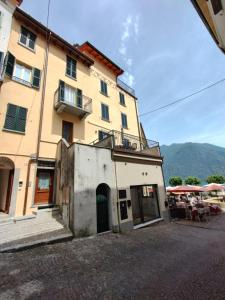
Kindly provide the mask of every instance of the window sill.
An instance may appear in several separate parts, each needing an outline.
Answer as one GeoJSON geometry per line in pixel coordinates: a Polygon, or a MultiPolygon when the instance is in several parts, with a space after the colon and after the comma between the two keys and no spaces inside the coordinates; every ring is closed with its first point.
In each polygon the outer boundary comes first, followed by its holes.
{"type": "Polygon", "coordinates": [[[75,81],[77,81],[77,78],[75,77],[73,77],[67,74],[65,74],[65,76],[75,81]]]}
{"type": "Polygon", "coordinates": [[[19,41],[18,40],[18,44],[30,51],[34,53],[35,55],[36,53],[35,49],[33,49],[27,46],[19,41]]]}
{"type": "Polygon", "coordinates": [[[126,107],[127,107],[126,104],[119,103],[121,106],[126,107]]]}
{"type": "Polygon", "coordinates": [[[36,87],[31,84],[31,83],[18,78],[14,76],[12,76],[11,79],[16,82],[20,84],[29,88],[32,88],[38,90],[40,89],[40,87],[36,87]]]}
{"type": "Polygon", "coordinates": [[[130,128],[126,127],[121,126],[122,129],[129,130],[129,129],[130,128]]]}
{"type": "Polygon", "coordinates": [[[23,135],[25,135],[25,132],[14,130],[9,129],[5,128],[4,128],[1,130],[11,133],[15,133],[23,135]]]}
{"type": "Polygon", "coordinates": [[[106,97],[109,97],[109,95],[104,93],[101,91],[99,92],[106,97]]]}
{"type": "Polygon", "coordinates": [[[100,119],[106,122],[111,123],[109,119],[106,119],[102,118],[100,119]]]}

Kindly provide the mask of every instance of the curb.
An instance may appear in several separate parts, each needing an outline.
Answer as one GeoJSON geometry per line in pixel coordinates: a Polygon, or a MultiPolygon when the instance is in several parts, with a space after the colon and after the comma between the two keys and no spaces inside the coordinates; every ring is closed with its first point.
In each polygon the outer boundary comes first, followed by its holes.
{"type": "Polygon", "coordinates": [[[71,234],[73,233],[68,233],[66,234],[61,234],[60,236],[51,238],[41,239],[34,241],[25,243],[17,244],[11,245],[13,246],[0,247],[0,253],[12,253],[21,251],[35,248],[40,246],[58,243],[70,241],[75,237],[71,234]]]}

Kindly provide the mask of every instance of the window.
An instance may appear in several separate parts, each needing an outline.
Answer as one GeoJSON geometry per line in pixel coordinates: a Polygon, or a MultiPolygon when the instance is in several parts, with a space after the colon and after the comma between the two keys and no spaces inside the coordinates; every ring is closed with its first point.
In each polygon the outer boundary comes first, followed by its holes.
{"type": "Polygon", "coordinates": [[[120,98],[120,104],[124,106],[125,106],[125,98],[124,94],[120,92],[119,94],[120,98]]]}
{"type": "Polygon", "coordinates": [[[39,69],[35,68],[28,67],[16,61],[15,57],[9,52],[8,52],[6,56],[6,61],[5,74],[12,78],[13,79],[28,86],[31,86],[35,88],[39,89],[40,85],[41,77],[41,72],[39,69]]]}
{"type": "Polygon", "coordinates": [[[107,105],[103,104],[101,104],[102,119],[108,121],[109,121],[109,107],[107,105]]]}
{"type": "Polygon", "coordinates": [[[127,194],[126,190],[119,190],[119,199],[126,199],[127,198],[127,194]]]}
{"type": "Polygon", "coordinates": [[[27,47],[33,50],[34,50],[35,45],[36,35],[31,32],[25,28],[23,27],[21,27],[20,43],[21,43],[27,47]]]}
{"type": "Polygon", "coordinates": [[[23,65],[16,63],[14,67],[13,78],[20,81],[27,83],[30,83],[31,85],[31,81],[32,69],[28,68],[23,65]]]}
{"type": "Polygon", "coordinates": [[[106,132],[102,131],[99,130],[98,134],[99,138],[99,142],[100,141],[108,137],[110,135],[106,132]]]}
{"type": "Polygon", "coordinates": [[[8,103],[6,116],[5,120],[4,129],[21,132],[25,132],[26,120],[27,113],[27,109],[13,104],[9,104],[8,103]]]}
{"type": "Polygon", "coordinates": [[[223,7],[221,1],[221,0],[211,0],[213,11],[215,15],[218,14],[222,9],[223,11],[223,7]]]}
{"type": "Polygon", "coordinates": [[[67,58],[66,71],[66,75],[67,75],[73,78],[76,78],[76,61],[70,57],[68,55],[67,58]]]}
{"type": "Polygon", "coordinates": [[[101,93],[107,96],[108,94],[107,90],[107,86],[106,82],[105,82],[101,80],[101,93]]]}
{"type": "Polygon", "coordinates": [[[128,128],[127,119],[127,115],[123,113],[121,113],[122,127],[123,128],[128,128]]]}
{"type": "Polygon", "coordinates": [[[0,51],[0,79],[1,79],[3,68],[3,66],[4,62],[3,64],[4,53],[0,51]]]}
{"type": "Polygon", "coordinates": [[[66,84],[65,83],[64,81],[60,81],[59,84],[59,91],[58,98],[59,96],[59,101],[63,101],[69,104],[70,105],[75,106],[81,108],[83,107],[83,99],[82,90],[78,89],[76,89],[66,84]]]}

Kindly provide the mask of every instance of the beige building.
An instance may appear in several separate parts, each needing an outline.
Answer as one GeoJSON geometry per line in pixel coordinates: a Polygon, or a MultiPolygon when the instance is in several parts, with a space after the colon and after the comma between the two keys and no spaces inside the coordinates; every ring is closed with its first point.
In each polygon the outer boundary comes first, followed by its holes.
{"type": "Polygon", "coordinates": [[[41,208],[58,206],[63,214],[65,222],[77,235],[88,234],[110,230],[121,230],[144,224],[162,218],[165,210],[164,206],[165,194],[162,172],[162,160],[158,143],[147,140],[138,119],[137,100],[134,90],[128,87],[117,78],[123,74],[123,70],[87,41],[81,45],[72,45],[47,28],[17,7],[13,15],[7,53],[4,63],[0,93],[0,211],[12,218],[30,215],[41,208]]]}
{"type": "Polygon", "coordinates": [[[225,0],[191,0],[191,1],[198,13],[209,32],[216,43],[221,50],[225,53],[225,4],[225,0]]]}

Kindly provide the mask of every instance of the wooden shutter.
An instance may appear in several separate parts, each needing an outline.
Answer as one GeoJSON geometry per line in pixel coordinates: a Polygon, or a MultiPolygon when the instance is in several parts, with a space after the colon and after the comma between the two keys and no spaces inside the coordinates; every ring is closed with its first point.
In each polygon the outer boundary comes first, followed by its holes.
{"type": "Polygon", "coordinates": [[[82,108],[82,101],[83,103],[82,98],[83,98],[82,95],[82,90],[78,89],[77,90],[77,106],[80,108],[82,108]]]}
{"type": "Polygon", "coordinates": [[[107,90],[107,85],[104,81],[104,85],[105,95],[108,95],[107,90]]]}
{"type": "Polygon", "coordinates": [[[219,13],[223,8],[221,1],[222,0],[211,0],[213,11],[215,15],[219,13]]]}
{"type": "Polygon", "coordinates": [[[61,80],[59,82],[59,87],[58,100],[60,101],[64,101],[65,99],[65,82],[61,80]]]}
{"type": "Polygon", "coordinates": [[[70,71],[70,57],[67,56],[66,70],[66,74],[70,76],[71,72],[70,71]]]}
{"type": "Polygon", "coordinates": [[[14,68],[15,61],[15,57],[9,52],[7,54],[6,63],[6,67],[5,72],[8,76],[12,77],[14,68]]]}
{"type": "Polygon", "coordinates": [[[7,107],[7,111],[5,121],[4,128],[7,129],[11,130],[15,130],[16,120],[17,106],[12,104],[8,104],[7,107]]]}
{"type": "Polygon", "coordinates": [[[101,82],[101,92],[104,93],[104,83],[101,79],[100,84],[101,82]]]}
{"type": "Polygon", "coordinates": [[[22,107],[17,107],[17,113],[16,126],[16,130],[18,131],[25,132],[26,120],[27,113],[27,109],[22,107]]]}
{"type": "Polygon", "coordinates": [[[35,68],[33,68],[33,75],[32,82],[32,86],[36,88],[40,88],[41,72],[39,69],[35,68]]]}

